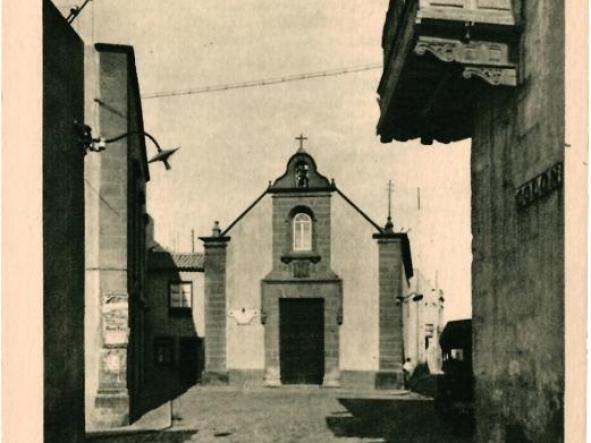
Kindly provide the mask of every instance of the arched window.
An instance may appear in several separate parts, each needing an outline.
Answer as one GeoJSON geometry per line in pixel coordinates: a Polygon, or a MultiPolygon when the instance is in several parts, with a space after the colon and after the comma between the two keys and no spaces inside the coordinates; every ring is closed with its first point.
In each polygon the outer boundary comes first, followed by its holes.
{"type": "Polygon", "coordinates": [[[312,219],[308,214],[302,213],[295,214],[293,221],[293,247],[294,251],[310,251],[312,248],[312,219]]]}

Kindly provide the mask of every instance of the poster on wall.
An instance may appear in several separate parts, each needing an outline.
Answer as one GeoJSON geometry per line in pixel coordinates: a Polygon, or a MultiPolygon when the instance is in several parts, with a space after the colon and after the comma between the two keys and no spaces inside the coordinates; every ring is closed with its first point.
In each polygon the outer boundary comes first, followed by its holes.
{"type": "Polygon", "coordinates": [[[125,346],[128,342],[129,331],[128,322],[128,295],[119,293],[108,293],[103,297],[102,314],[102,326],[104,346],[110,347],[125,346]]]}

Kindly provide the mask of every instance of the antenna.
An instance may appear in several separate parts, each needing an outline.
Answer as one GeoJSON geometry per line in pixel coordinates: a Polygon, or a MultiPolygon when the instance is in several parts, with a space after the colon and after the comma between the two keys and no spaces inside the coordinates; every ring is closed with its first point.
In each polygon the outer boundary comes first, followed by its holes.
{"type": "Polygon", "coordinates": [[[195,240],[194,229],[191,229],[191,236],[192,252],[194,255],[195,251],[195,240]]]}
{"type": "Polygon", "coordinates": [[[388,219],[391,220],[391,196],[393,189],[392,180],[389,180],[388,185],[388,219]]]}
{"type": "Polygon", "coordinates": [[[388,193],[388,213],[387,222],[385,226],[386,231],[392,232],[393,230],[393,226],[391,214],[391,209],[392,197],[393,187],[392,180],[389,180],[387,189],[388,193]]]}

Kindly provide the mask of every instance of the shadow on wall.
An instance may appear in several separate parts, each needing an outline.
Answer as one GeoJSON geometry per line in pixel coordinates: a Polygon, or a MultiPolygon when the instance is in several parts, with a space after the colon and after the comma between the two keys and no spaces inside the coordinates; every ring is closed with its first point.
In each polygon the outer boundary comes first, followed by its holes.
{"type": "Polygon", "coordinates": [[[139,391],[137,404],[131,421],[136,421],[147,413],[178,397],[200,381],[204,363],[204,349],[203,338],[197,334],[193,316],[194,282],[190,277],[196,273],[180,271],[178,267],[178,256],[161,249],[149,252],[146,297],[143,362],[144,366],[144,378],[142,386],[139,391]],[[179,302],[185,296],[183,285],[187,289],[190,282],[190,303],[179,302]]]}
{"type": "Polygon", "coordinates": [[[397,399],[339,399],[340,403],[348,410],[350,416],[330,416],[326,418],[327,425],[336,437],[351,438],[365,438],[378,439],[383,442],[428,443],[467,443],[472,441],[472,436],[469,431],[442,421],[437,417],[433,403],[429,400],[397,399]]]}

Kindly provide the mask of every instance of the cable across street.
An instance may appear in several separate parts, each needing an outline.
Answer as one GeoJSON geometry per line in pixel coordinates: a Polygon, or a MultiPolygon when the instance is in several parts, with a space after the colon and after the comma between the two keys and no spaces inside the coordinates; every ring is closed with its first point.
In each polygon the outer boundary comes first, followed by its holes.
{"type": "Polygon", "coordinates": [[[200,87],[183,90],[159,92],[160,93],[150,93],[142,95],[142,99],[150,99],[177,96],[193,95],[217,92],[238,89],[260,87],[317,78],[338,76],[367,71],[381,69],[383,64],[368,64],[370,65],[356,66],[315,72],[290,75],[279,77],[261,79],[249,81],[223,84],[200,87]]]}

